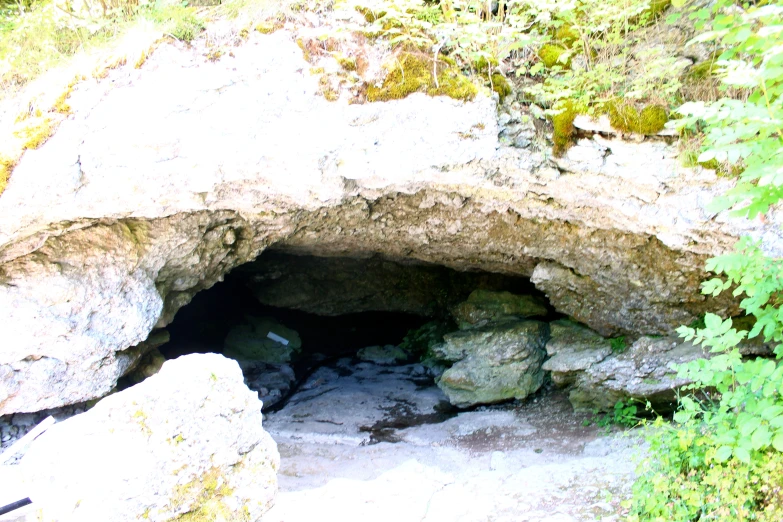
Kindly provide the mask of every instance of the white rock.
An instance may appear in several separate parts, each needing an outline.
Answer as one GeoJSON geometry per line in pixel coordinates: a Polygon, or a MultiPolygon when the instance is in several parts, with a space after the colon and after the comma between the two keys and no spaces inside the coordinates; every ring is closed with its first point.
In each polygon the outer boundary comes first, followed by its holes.
{"type": "Polygon", "coordinates": [[[21,462],[26,489],[42,521],[79,522],[167,521],[189,512],[218,520],[220,516],[228,520],[256,521],[272,506],[277,487],[278,452],[275,443],[263,429],[260,400],[244,385],[242,374],[236,362],[215,354],[193,354],[165,363],[159,373],[140,384],[104,399],[89,411],[57,424],[38,439],[21,462]]]}

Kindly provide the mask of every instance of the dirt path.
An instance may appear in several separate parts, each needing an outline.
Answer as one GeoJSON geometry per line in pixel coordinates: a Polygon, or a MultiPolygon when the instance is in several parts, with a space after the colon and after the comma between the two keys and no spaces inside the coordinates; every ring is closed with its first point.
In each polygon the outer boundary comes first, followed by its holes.
{"type": "Polygon", "coordinates": [[[436,387],[426,384],[424,369],[418,365],[382,367],[369,363],[354,364],[346,358],[333,367],[319,369],[282,410],[268,416],[264,426],[278,442],[281,455],[280,490],[276,505],[264,518],[264,522],[302,522],[312,520],[338,520],[342,522],[390,521],[463,522],[528,522],[609,521],[622,519],[621,500],[628,499],[640,438],[631,433],[607,435],[604,428],[583,425],[590,415],[574,414],[566,398],[559,392],[544,392],[523,404],[510,404],[457,413],[444,406],[444,397],[436,387]]]}

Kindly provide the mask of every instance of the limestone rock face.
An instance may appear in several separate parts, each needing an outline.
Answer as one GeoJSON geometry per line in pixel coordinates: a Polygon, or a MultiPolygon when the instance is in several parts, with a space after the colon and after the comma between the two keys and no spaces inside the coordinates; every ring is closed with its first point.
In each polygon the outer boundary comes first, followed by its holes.
{"type": "Polygon", "coordinates": [[[729,297],[713,300],[699,294],[705,257],[726,251],[744,233],[760,239],[771,256],[783,255],[779,212],[771,210],[764,225],[710,213],[705,206],[734,183],[709,171],[681,167],[677,147],[658,141],[631,143],[595,136],[582,138],[560,159],[534,147],[501,145],[495,101],[481,94],[469,103],[419,94],[388,103],[349,104],[324,100],[292,33],[282,30],[269,35],[253,34],[224,59],[208,62],[202,42],[188,49],[164,44],[140,68],[118,68],[102,80],[91,79],[75,86],[68,101],[73,111],[41,148],[25,152],[0,199],[0,308],[5,314],[0,336],[0,414],[42,410],[104,396],[147,350],[141,345],[153,329],[164,327],[196,293],[219,282],[228,271],[255,258],[269,246],[297,254],[413,260],[465,271],[479,270],[530,277],[555,308],[606,336],[621,334],[666,334],[709,311],[730,315],[737,309],[729,297]]]}
{"type": "Polygon", "coordinates": [[[569,395],[569,399],[576,410],[587,410],[598,409],[609,412],[619,400],[636,399],[649,402],[655,407],[670,408],[675,399],[675,390],[691,382],[678,377],[674,365],[685,363],[708,355],[703,349],[690,343],[683,343],[674,338],[658,338],[642,337],[635,342],[623,353],[610,356],[602,361],[588,367],[577,378],[569,395]]]}
{"type": "Polygon", "coordinates": [[[701,348],[672,337],[661,338],[641,337],[621,353],[613,353],[609,341],[585,327],[566,320],[551,323],[551,337],[545,348],[551,357],[543,364],[543,369],[551,372],[553,382],[560,387],[570,387],[569,398],[576,411],[590,411],[594,410],[611,411],[618,401],[633,399],[650,402],[653,406],[669,408],[675,399],[675,390],[691,382],[677,377],[676,365],[710,355],[701,348]]]}
{"type": "Polygon", "coordinates": [[[301,349],[302,344],[298,333],[271,318],[263,317],[246,316],[243,323],[232,328],[229,332],[224,343],[225,348],[224,352],[227,356],[242,360],[256,361],[268,363],[287,363],[291,361],[293,355],[301,349]]]}
{"type": "Polygon", "coordinates": [[[297,309],[328,316],[370,311],[392,311],[431,316],[461,301],[477,288],[504,288],[513,283],[513,278],[497,274],[459,272],[435,265],[411,262],[397,263],[381,258],[322,257],[287,255],[281,252],[265,252],[262,257],[237,269],[246,284],[263,305],[297,309]]]}
{"type": "Polygon", "coordinates": [[[138,385],[106,398],[89,411],[57,424],[36,441],[21,462],[26,485],[43,521],[74,522],[201,520],[257,521],[271,506],[276,492],[279,457],[275,443],[263,429],[259,400],[245,386],[237,363],[216,354],[194,354],[166,362],[160,372],[138,385]]]}
{"type": "Polygon", "coordinates": [[[497,320],[507,316],[518,316],[523,318],[547,316],[548,310],[542,301],[536,297],[525,295],[515,295],[509,292],[496,292],[485,290],[476,290],[471,293],[466,301],[454,307],[451,312],[461,329],[483,321],[497,320]]]}
{"type": "Polygon", "coordinates": [[[461,407],[498,402],[513,398],[522,399],[535,392],[543,383],[544,373],[541,367],[545,357],[544,347],[549,335],[548,325],[544,322],[507,319],[475,328],[445,335],[443,343],[433,348],[435,356],[455,363],[443,373],[438,383],[452,404],[461,407]]]}

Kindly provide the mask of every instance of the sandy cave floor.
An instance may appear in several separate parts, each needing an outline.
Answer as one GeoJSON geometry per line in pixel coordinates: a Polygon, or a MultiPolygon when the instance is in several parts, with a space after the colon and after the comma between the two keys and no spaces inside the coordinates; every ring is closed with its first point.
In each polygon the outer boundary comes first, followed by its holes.
{"type": "Polygon", "coordinates": [[[441,391],[426,380],[421,365],[386,367],[343,359],[332,366],[318,369],[280,411],[268,415],[264,426],[278,443],[281,456],[280,491],[274,508],[262,518],[264,522],[302,522],[312,520],[351,522],[381,521],[472,522],[532,522],[609,521],[622,519],[621,502],[628,498],[642,443],[634,432],[621,433],[585,423],[592,415],[574,413],[565,395],[555,390],[544,391],[522,403],[517,402],[458,413],[449,408],[441,391]]]}

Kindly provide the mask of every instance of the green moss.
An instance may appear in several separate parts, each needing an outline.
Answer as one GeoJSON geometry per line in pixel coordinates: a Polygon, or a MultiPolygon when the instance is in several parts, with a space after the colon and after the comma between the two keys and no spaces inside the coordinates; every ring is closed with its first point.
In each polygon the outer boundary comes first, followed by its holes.
{"type": "Polygon", "coordinates": [[[278,22],[274,21],[267,21],[265,22],[261,22],[256,25],[254,29],[258,32],[262,34],[270,34],[280,29],[283,25],[278,22]]]}
{"type": "Polygon", "coordinates": [[[464,100],[470,100],[474,98],[477,92],[477,88],[457,67],[439,59],[437,65],[437,83],[433,75],[433,65],[432,58],[424,53],[414,52],[402,52],[389,70],[386,78],[380,87],[369,85],[367,91],[367,99],[371,102],[401,99],[417,92],[423,92],[431,96],[448,96],[455,99],[464,100]]]}
{"type": "Polygon", "coordinates": [[[579,33],[575,31],[571,25],[563,24],[555,31],[554,36],[555,39],[568,47],[572,47],[580,38],[579,33]]]}
{"type": "Polygon", "coordinates": [[[499,95],[501,103],[505,98],[507,96],[512,94],[513,90],[510,84],[506,78],[502,75],[498,73],[492,74],[492,87],[493,91],[499,95]]]}
{"type": "Polygon", "coordinates": [[[639,133],[648,135],[652,134],[656,134],[664,129],[665,125],[668,120],[666,108],[660,105],[650,105],[643,108],[640,114],[640,122],[639,133]]]}
{"type": "Polygon", "coordinates": [[[562,156],[568,148],[573,142],[573,138],[576,133],[576,130],[573,124],[578,112],[573,102],[567,101],[559,108],[560,112],[552,117],[553,131],[553,144],[554,142],[553,153],[557,156],[562,156]]]}
{"type": "Polygon", "coordinates": [[[702,80],[713,76],[716,69],[717,68],[715,60],[711,59],[693,65],[687,70],[686,77],[689,80],[702,80]]]}
{"type": "Polygon", "coordinates": [[[480,56],[473,60],[472,63],[473,67],[480,72],[487,72],[490,68],[498,65],[498,61],[493,58],[488,58],[484,56],[480,56]]]}
{"type": "Polygon", "coordinates": [[[622,132],[649,135],[656,134],[663,130],[668,119],[667,111],[663,106],[657,105],[648,105],[639,112],[634,105],[626,102],[612,102],[605,107],[612,127],[622,132]]]}
{"type": "Polygon", "coordinates": [[[335,58],[342,68],[347,71],[355,71],[357,68],[357,63],[356,58],[345,55],[339,52],[335,57],[335,58]]]}
{"type": "Polygon", "coordinates": [[[727,178],[736,178],[743,172],[744,168],[740,165],[727,165],[719,162],[714,158],[710,160],[701,162],[698,161],[699,153],[692,151],[687,151],[680,157],[684,166],[692,168],[697,166],[709,170],[714,170],[717,176],[727,178]]]}
{"type": "Polygon", "coordinates": [[[570,67],[570,59],[563,63],[560,61],[560,57],[568,50],[566,48],[560,45],[552,44],[546,44],[539,49],[538,56],[547,68],[551,68],[557,65],[563,67],[570,67]]]}

